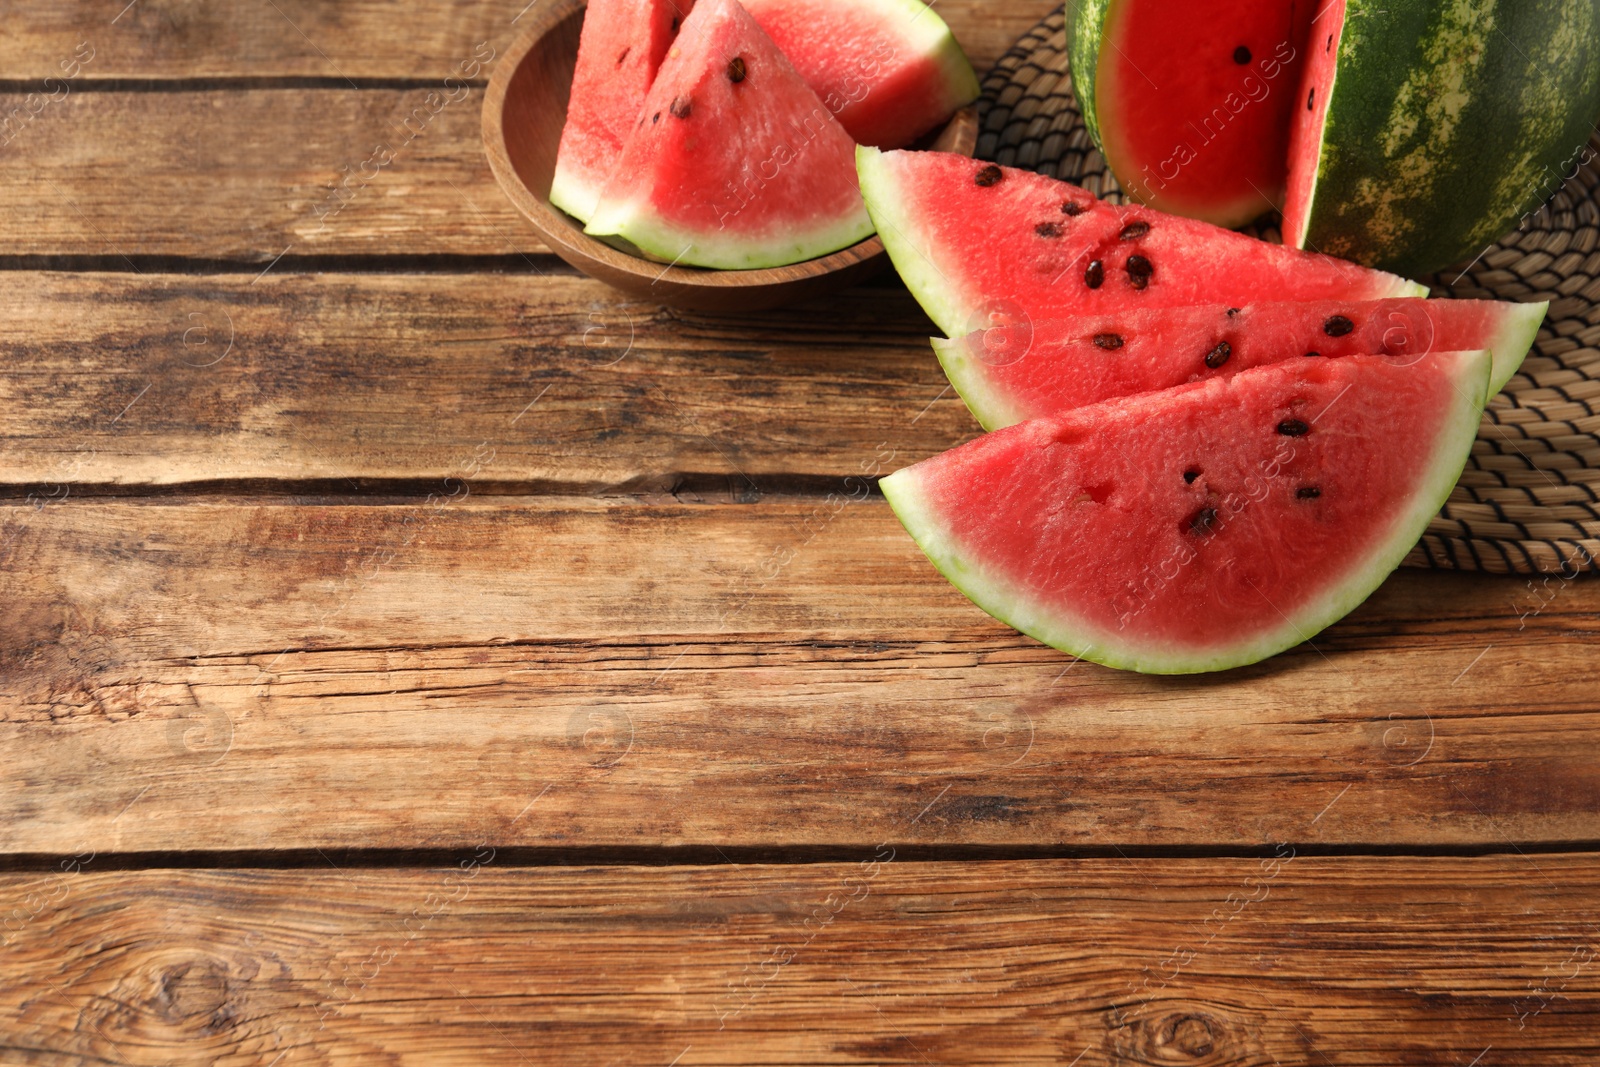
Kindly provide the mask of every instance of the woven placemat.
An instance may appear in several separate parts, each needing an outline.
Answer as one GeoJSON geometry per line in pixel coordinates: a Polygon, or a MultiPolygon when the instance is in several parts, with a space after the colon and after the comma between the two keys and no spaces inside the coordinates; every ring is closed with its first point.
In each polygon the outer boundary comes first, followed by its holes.
{"type": "MultiPolygon", "coordinates": [[[[1472,263],[1426,279],[1436,296],[1551,302],[1550,314],[1526,363],[1486,412],[1471,459],[1455,492],[1406,562],[1413,566],[1523,574],[1600,572],[1600,305],[1600,137],[1590,142],[1594,159],[1565,184],[1536,216],[1472,263]]],[[[984,79],[977,156],[1073,182],[1117,202],[1122,193],[1089,135],[1070,84],[1063,12],[1059,9],[1021,38],[984,79]]],[[[1260,234],[1276,241],[1274,229],[1260,234]]]]}

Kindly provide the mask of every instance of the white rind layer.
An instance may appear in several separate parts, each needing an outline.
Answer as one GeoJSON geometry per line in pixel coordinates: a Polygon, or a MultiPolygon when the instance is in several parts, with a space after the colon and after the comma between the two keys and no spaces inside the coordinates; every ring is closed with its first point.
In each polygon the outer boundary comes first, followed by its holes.
{"type": "Polygon", "coordinates": [[[585,223],[594,215],[600,198],[600,190],[598,186],[586,184],[558,161],[549,196],[551,205],[585,223]]]}
{"type": "Polygon", "coordinates": [[[905,210],[905,201],[882,151],[866,146],[857,146],[856,157],[860,188],[872,221],[895,267],[910,291],[938,327],[949,337],[961,336],[974,312],[962,302],[948,276],[931,260],[932,253],[917,246],[910,235],[918,231],[905,210]]]}
{"type": "Polygon", "coordinates": [[[845,218],[827,223],[802,234],[786,233],[782,238],[770,239],[691,232],[670,224],[646,206],[624,201],[602,205],[584,231],[591,236],[620,236],[660,262],[727,270],[766,269],[794,264],[836,252],[869,238],[875,230],[863,204],[845,218]]]}

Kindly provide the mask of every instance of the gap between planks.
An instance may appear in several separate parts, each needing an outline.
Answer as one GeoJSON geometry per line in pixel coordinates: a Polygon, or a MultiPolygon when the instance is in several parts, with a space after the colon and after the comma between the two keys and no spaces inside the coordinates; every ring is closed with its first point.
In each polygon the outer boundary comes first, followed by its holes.
{"type": "MultiPolygon", "coordinates": [[[[652,848],[624,847],[533,848],[518,846],[496,846],[496,866],[511,869],[590,867],[804,867],[852,863],[884,843],[896,849],[897,862],[917,864],[1005,865],[1018,863],[1090,861],[1251,860],[1271,857],[1282,843],[1246,846],[1225,842],[1156,846],[1133,843],[1075,847],[922,845],[890,840],[793,847],[778,845],[689,845],[652,848]]],[[[402,849],[329,848],[275,850],[182,850],[151,852],[95,852],[95,871],[208,870],[431,870],[453,868],[470,848],[402,849]]],[[[1429,846],[1414,844],[1292,842],[1298,855],[1309,858],[1366,860],[1530,858],[1535,857],[1571,858],[1600,855],[1600,840],[1586,841],[1507,841],[1429,846]]],[[[51,873],[82,853],[0,853],[0,873],[51,873]]]]}

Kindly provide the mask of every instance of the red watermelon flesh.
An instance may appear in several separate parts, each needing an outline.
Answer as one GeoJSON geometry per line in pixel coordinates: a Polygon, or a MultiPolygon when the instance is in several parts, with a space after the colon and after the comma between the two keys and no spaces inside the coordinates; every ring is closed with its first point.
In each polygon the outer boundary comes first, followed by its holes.
{"type": "Polygon", "coordinates": [[[856,154],[862,193],[896,269],[935,323],[950,338],[1004,323],[1202,303],[1238,306],[1260,301],[1357,300],[1426,295],[1426,289],[1401,278],[1336,259],[1289,249],[1204,223],[1165,214],[1143,206],[1110,206],[1079,186],[943,152],[880,152],[863,146],[856,154]]]}
{"type": "Polygon", "coordinates": [[[668,262],[726,269],[767,268],[825,255],[870,237],[872,226],[857,188],[852,140],[751,16],[734,0],[699,0],[661,67],[586,231],[594,235],[623,237],[648,254],[668,262]]]}
{"type": "Polygon", "coordinates": [[[1166,391],[1109,401],[992,433],[885,478],[881,488],[907,529],[940,571],[988,613],[1058,649],[1114,667],[1154,673],[1193,673],[1249,664],[1307,640],[1361,603],[1405,557],[1450,493],[1469,455],[1486,400],[1489,353],[1432,353],[1410,366],[1373,356],[1285,361],[1166,391]]]}
{"type": "Polygon", "coordinates": [[[1489,392],[1497,392],[1521,364],[1533,342],[1548,305],[1461,300],[1403,299],[1363,302],[1264,303],[1235,308],[1213,305],[1138,310],[992,328],[955,340],[934,339],[933,344],[948,377],[984,428],[993,429],[1110,399],[1233,374],[1281,360],[1354,355],[1383,355],[1404,364],[1433,351],[1490,350],[1494,356],[1489,392]]]}
{"type": "Polygon", "coordinates": [[[1100,138],[1108,162],[1126,190],[1142,202],[1167,211],[1227,226],[1239,226],[1281,206],[1286,176],[1289,127],[1303,69],[1312,0],[1114,0],[1105,21],[1095,79],[1095,102],[1100,138]]]}
{"type": "Polygon", "coordinates": [[[856,142],[884,148],[903,148],[947,119],[953,112],[978,98],[980,90],[974,70],[941,17],[918,0],[745,0],[745,5],[856,142]]]}
{"type": "Polygon", "coordinates": [[[587,222],[633,128],[647,92],[682,22],[695,0],[590,0],[584,16],[577,61],[549,199],[556,207],[587,222]]]}
{"type": "Polygon", "coordinates": [[[1296,247],[1304,247],[1309,225],[1310,208],[1319,170],[1323,135],[1347,12],[1345,0],[1326,0],[1321,4],[1310,45],[1310,54],[1303,80],[1296,95],[1296,103],[1289,135],[1289,174],[1284,209],[1283,235],[1286,243],[1296,247]]]}

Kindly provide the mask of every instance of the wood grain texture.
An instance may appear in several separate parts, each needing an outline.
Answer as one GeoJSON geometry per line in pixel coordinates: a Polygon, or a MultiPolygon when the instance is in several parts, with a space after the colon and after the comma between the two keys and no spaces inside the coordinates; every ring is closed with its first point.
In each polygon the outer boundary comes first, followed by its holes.
{"type": "Polygon", "coordinates": [[[0,959],[0,1009],[8,1020],[0,1051],[14,1064],[631,1064],[672,1065],[958,1064],[1102,1067],[1384,1067],[1401,1064],[1507,1067],[1590,1065],[1600,1053],[1599,862],[1592,857],[1449,859],[1323,859],[1301,856],[1286,842],[1265,859],[918,864],[866,845],[858,863],[785,867],[497,869],[493,849],[467,849],[456,866],[434,871],[95,872],[92,857],[80,872],[0,877],[0,910],[11,917],[0,959]]]}
{"type": "MultiPolygon", "coordinates": [[[[140,0],[112,27],[97,4],[37,5],[8,17],[7,35],[0,37],[0,69],[10,78],[55,77],[85,38],[95,50],[76,78],[0,94],[0,115],[14,118],[0,133],[0,256],[174,256],[268,262],[287,249],[294,255],[536,255],[546,247],[496,186],[485,160],[479,125],[484,80],[520,30],[510,22],[524,4],[472,4],[441,0],[399,16],[388,3],[277,3],[223,12],[197,0],[140,0]],[[216,88],[162,92],[84,91],[97,78],[330,77],[338,87],[216,88]],[[358,88],[348,78],[437,79],[416,88],[358,88]],[[477,81],[443,80],[467,62],[477,81]]],[[[998,9],[979,0],[958,0],[939,7],[982,71],[1051,5],[1032,2],[998,9]]]]}
{"type": "MultiPolygon", "coordinates": [[[[286,0],[221,7],[206,0],[139,0],[132,4],[103,4],[88,0],[64,0],[58,3],[8,7],[0,46],[0,68],[8,79],[61,77],[60,60],[72,55],[80,42],[89,41],[97,51],[81,77],[160,80],[204,77],[402,79],[443,80],[483,42],[507,46],[526,20],[527,0],[420,0],[399,10],[388,0],[286,0]]],[[[938,0],[936,10],[953,30],[980,74],[1051,8],[1049,0],[997,3],[992,0],[938,0]]]]}
{"type": "Polygon", "coordinates": [[[876,463],[880,446],[895,456],[883,473],[947,448],[979,430],[944,378],[925,339],[932,326],[900,287],[851,290],[827,304],[747,316],[709,317],[621,299],[602,284],[560,271],[549,275],[249,276],[26,275],[10,281],[0,328],[0,415],[0,482],[17,494],[63,492],[58,484],[135,488],[249,480],[295,483],[443,479],[481,449],[495,456],[478,477],[479,486],[670,489],[688,476],[709,476],[742,497],[758,495],[798,478],[839,480],[876,463]]]}
{"type": "Polygon", "coordinates": [[[457,847],[826,846],[908,838],[907,820],[943,789],[942,805],[915,828],[925,844],[1234,847],[1293,837],[1337,845],[1480,845],[1599,841],[1600,585],[1575,580],[1536,597],[1522,581],[1402,572],[1344,623],[1268,663],[1214,677],[1162,680],[1077,664],[984,616],[929,567],[881,499],[770,499],[744,506],[673,499],[474,501],[469,471],[426,501],[373,507],[82,502],[0,507],[0,762],[0,818],[7,852],[457,847]]]}
{"type": "MultiPolygon", "coordinates": [[[[0,28],[0,380],[0,868],[0,1007],[0,1064],[1047,1064],[1077,1067],[1566,1067],[1600,1060],[1600,857],[1600,805],[1600,585],[1404,572],[1314,645],[1221,677],[1157,680],[1075,664],[984,616],[934,573],[866,482],[976,432],[921,340],[928,324],[899,287],[855,290],[823,306],[724,319],[661,311],[560,271],[491,180],[478,133],[482,83],[509,48],[522,2],[285,0],[222,6],[199,0],[8,7],[0,28]],[[504,270],[471,276],[296,274],[350,268],[504,270]],[[1366,849],[1498,853],[1480,858],[1328,857],[1366,849]],[[861,862],[693,866],[716,854],[861,862]],[[1260,852],[1265,859],[1160,859],[1140,850],[1260,852]],[[72,78],[41,85],[83,44],[95,53],[72,78]],[[448,861],[445,869],[341,869],[358,864],[448,861]],[[127,870],[246,862],[285,869],[127,870]],[[618,857],[679,866],[561,867],[618,857]],[[1104,858],[996,861],[1076,850],[1104,858]],[[25,273],[92,264],[121,274],[25,273]]],[[[939,3],[981,70],[1051,4],[939,3]]]]}
{"type": "MultiPolygon", "coordinates": [[[[185,257],[269,262],[279,255],[534,255],[545,248],[500,192],[483,157],[479,127],[482,88],[452,89],[231,89],[179,92],[73,92],[45,107],[0,150],[0,256],[95,256],[126,270],[142,257],[185,257]]],[[[0,114],[23,105],[26,94],[0,92],[0,114]]]]}

